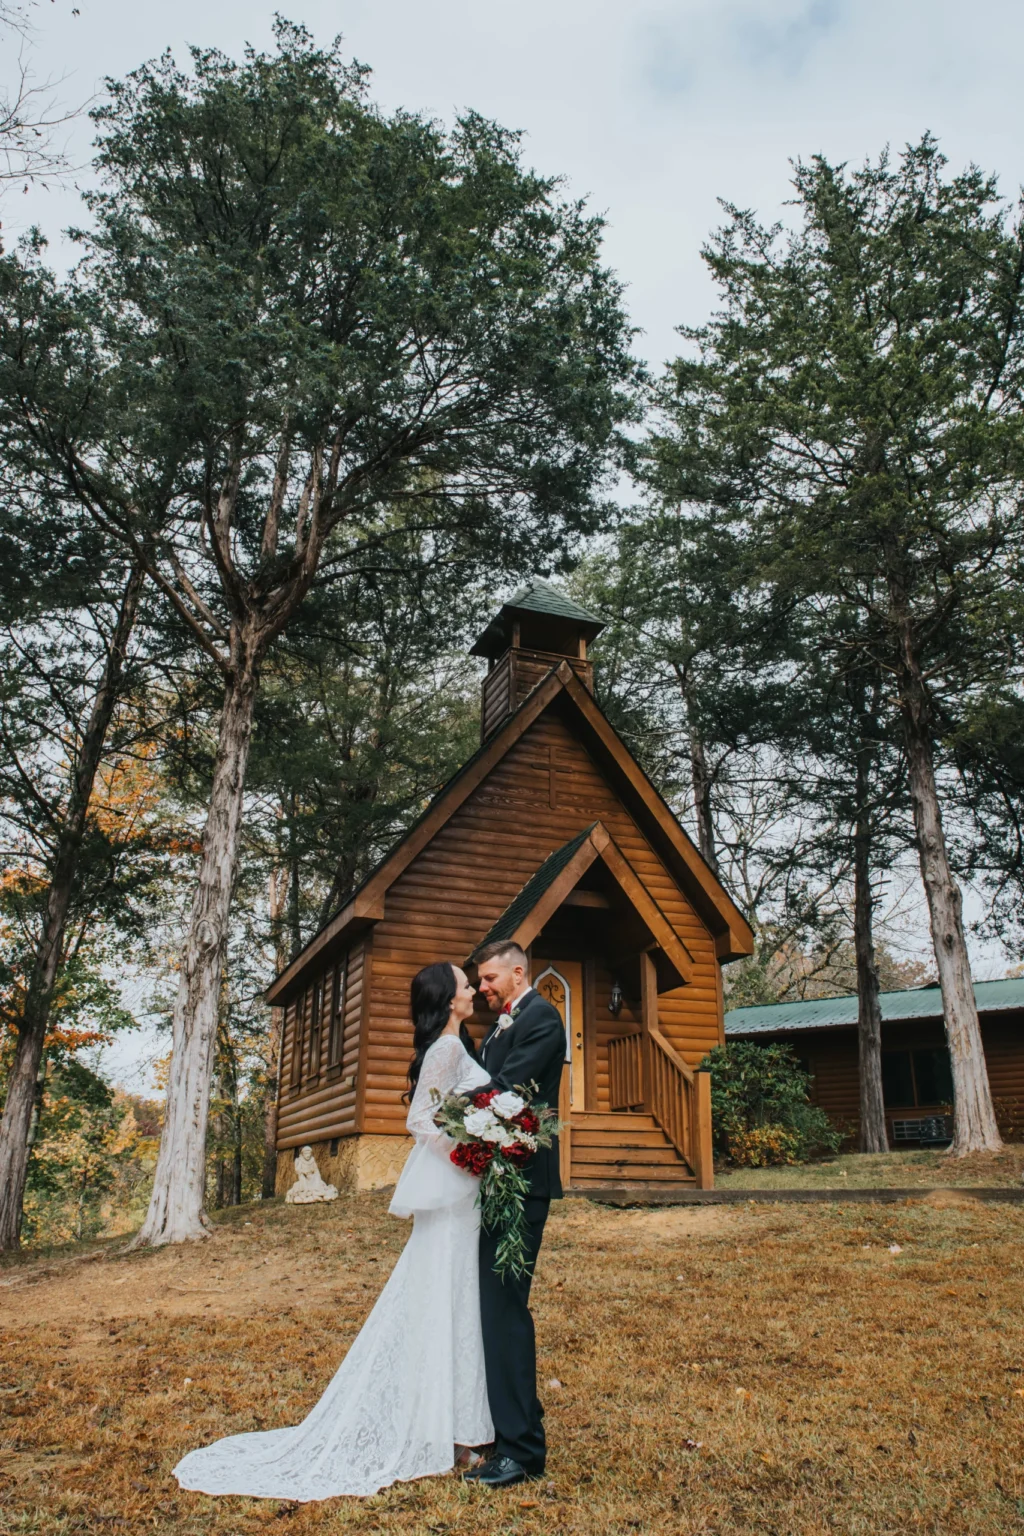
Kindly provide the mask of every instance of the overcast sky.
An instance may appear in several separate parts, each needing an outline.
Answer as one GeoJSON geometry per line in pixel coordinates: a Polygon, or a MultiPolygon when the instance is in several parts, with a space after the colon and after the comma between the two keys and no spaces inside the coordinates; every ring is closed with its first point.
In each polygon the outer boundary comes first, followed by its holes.
{"type": "MultiPolygon", "coordinates": [[[[346,0],[280,0],[281,9],[325,42],[341,32],[348,52],[372,67],[375,98],[387,108],[401,106],[448,120],[467,107],[525,131],[525,155],[540,172],[565,176],[568,189],[608,217],[607,258],[626,281],[642,354],[657,366],[675,352],[674,326],[701,322],[713,301],[698,252],[719,217],[716,199],[724,198],[774,219],[784,213],[791,158],[815,154],[857,162],[933,131],[956,169],[971,160],[999,174],[1004,191],[1014,197],[1024,175],[1019,72],[1024,50],[1024,6],[1017,0],[693,0],[346,0]]],[[[121,74],[169,46],[183,63],[190,43],[213,45],[237,57],[247,41],[262,49],[271,43],[272,8],[250,0],[149,0],[39,0],[33,64],[38,74],[67,75],[61,92],[68,103],[102,92],[104,76],[121,74]]],[[[3,213],[7,231],[37,220],[51,236],[79,216],[74,193],[33,192],[9,197],[3,213]]],[[[92,132],[86,121],[76,135],[76,154],[84,163],[92,132]]]]}
{"type": "MultiPolygon", "coordinates": [[[[541,173],[564,176],[569,193],[585,197],[608,218],[606,257],[625,281],[641,354],[657,367],[675,352],[674,326],[705,319],[714,299],[700,260],[700,245],[719,221],[718,198],[756,209],[765,221],[785,216],[791,159],[816,154],[857,163],[933,131],[956,170],[971,161],[999,174],[1004,193],[1015,198],[1024,175],[1019,75],[1024,49],[1024,7],[1019,0],[687,0],[350,0],[280,0],[283,13],[306,24],[322,43],[342,32],[348,52],[373,68],[373,92],[381,106],[410,108],[447,121],[468,107],[525,132],[525,156],[541,173]]],[[[184,64],[189,44],[216,46],[237,57],[246,43],[269,47],[273,9],[252,0],[38,0],[36,41],[29,58],[38,76],[66,76],[59,90],[68,105],[102,93],[104,76],[122,74],[169,46],[184,64]]],[[[38,221],[61,257],[60,229],[82,216],[73,190],[10,195],[2,212],[6,237],[38,221]]],[[[167,1044],[136,1039],[115,1049],[107,1069],[139,1088],[147,1057],[167,1044]]],[[[1001,975],[1005,960],[997,945],[974,945],[976,975],[1001,975]]],[[[92,128],[83,120],[73,132],[72,154],[85,165],[92,128]]],[[[911,926],[923,954],[927,930],[919,905],[911,926]]],[[[10,74],[15,53],[8,41],[0,66],[10,74]]]]}

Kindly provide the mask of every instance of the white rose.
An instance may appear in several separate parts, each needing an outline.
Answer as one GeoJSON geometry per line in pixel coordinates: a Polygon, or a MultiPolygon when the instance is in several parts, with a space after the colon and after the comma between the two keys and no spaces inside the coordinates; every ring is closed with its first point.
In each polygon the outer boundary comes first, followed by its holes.
{"type": "Polygon", "coordinates": [[[470,1110],[465,1114],[464,1123],[466,1130],[473,1136],[489,1139],[486,1133],[498,1126],[498,1122],[489,1108],[475,1108],[470,1110]]]}
{"type": "Polygon", "coordinates": [[[506,1120],[513,1118],[525,1108],[525,1100],[513,1092],[504,1090],[491,1101],[490,1108],[495,1114],[506,1120]]]}
{"type": "Polygon", "coordinates": [[[480,1133],[482,1140],[503,1147],[512,1143],[514,1139],[506,1129],[499,1122],[495,1121],[493,1126],[480,1133]]]}

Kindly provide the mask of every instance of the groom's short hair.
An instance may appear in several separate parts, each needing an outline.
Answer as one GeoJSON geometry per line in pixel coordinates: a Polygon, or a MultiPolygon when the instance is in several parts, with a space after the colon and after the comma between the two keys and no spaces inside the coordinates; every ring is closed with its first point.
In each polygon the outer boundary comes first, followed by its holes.
{"type": "Polygon", "coordinates": [[[512,965],[521,965],[525,973],[529,973],[529,963],[525,952],[519,944],[511,940],[498,940],[482,946],[473,956],[473,960],[477,967],[490,960],[499,959],[506,961],[512,965]]]}

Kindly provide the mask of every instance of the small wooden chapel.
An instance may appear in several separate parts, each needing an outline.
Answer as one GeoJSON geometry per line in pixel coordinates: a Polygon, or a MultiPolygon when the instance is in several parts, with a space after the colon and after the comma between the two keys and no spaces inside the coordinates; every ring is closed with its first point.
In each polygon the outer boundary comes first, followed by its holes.
{"type": "MultiPolygon", "coordinates": [[[[567,1057],[561,1097],[563,1182],[569,1187],[684,1184],[712,1186],[710,1075],[695,1069],[708,1050],[724,1040],[721,965],[752,952],[751,930],[721,884],[594,700],[589,646],[604,624],[548,582],[535,578],[500,609],[471,650],[489,664],[483,683],[481,748],[435,796],[426,811],[273,984],[267,998],[284,1011],[278,1121],[278,1194],[293,1183],[295,1149],[310,1144],[323,1177],[341,1187],[365,1189],[394,1183],[408,1150],[403,1096],[413,1036],[408,1011],[409,981],[421,966],[443,957],[467,966],[480,945],[497,938],[515,939],[530,956],[533,983],[561,1012],[567,1028],[567,1057]]],[[[479,1039],[493,1019],[483,1006],[470,1024],[479,1039]]]]}

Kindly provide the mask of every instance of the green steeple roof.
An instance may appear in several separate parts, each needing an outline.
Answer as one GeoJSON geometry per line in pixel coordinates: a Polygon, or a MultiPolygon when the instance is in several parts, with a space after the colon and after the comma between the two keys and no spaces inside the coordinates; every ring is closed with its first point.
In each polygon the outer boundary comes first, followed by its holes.
{"type": "Polygon", "coordinates": [[[551,620],[552,629],[580,636],[588,641],[593,640],[606,626],[606,621],[575,602],[557,587],[535,575],[510,599],[504,604],[471,649],[471,655],[490,657],[499,656],[511,643],[513,624],[519,615],[536,616],[537,621],[551,620]]]}

